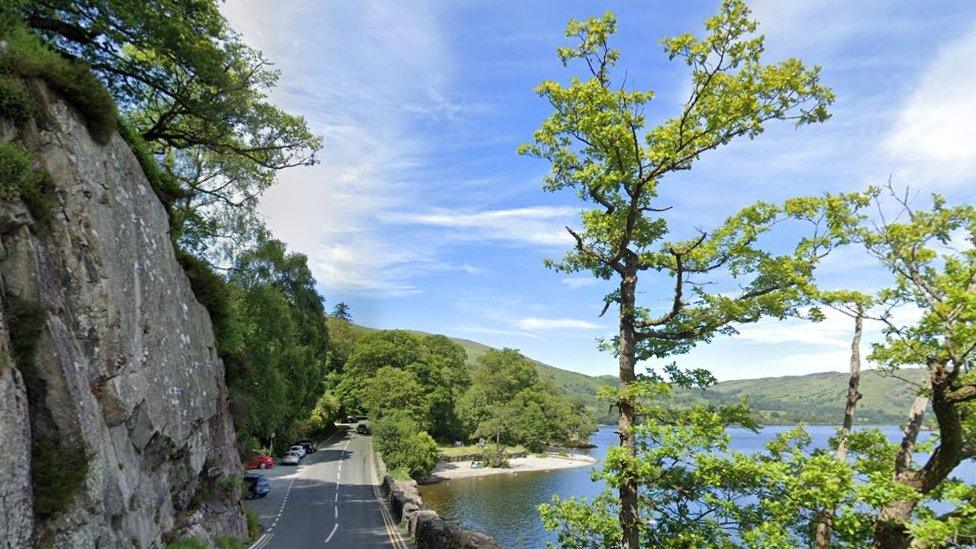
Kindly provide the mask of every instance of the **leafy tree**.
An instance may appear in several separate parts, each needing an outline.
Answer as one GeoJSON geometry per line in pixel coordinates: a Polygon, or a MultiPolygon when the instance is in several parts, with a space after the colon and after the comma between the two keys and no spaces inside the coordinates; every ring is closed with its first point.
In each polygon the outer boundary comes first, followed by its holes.
{"type": "Polygon", "coordinates": [[[260,237],[260,224],[254,214],[257,197],[274,182],[277,169],[314,163],[320,140],[309,131],[303,118],[283,112],[269,102],[267,96],[277,83],[278,73],[267,59],[241,41],[240,36],[230,29],[215,0],[17,0],[11,9],[24,24],[60,53],[86,62],[117,99],[126,120],[147,143],[165,171],[179,181],[181,192],[168,197],[175,237],[185,248],[198,254],[220,248],[238,249],[260,237]]]}
{"type": "MultiPolygon", "coordinates": [[[[330,375],[338,376],[344,369],[350,355],[356,343],[364,335],[361,331],[355,329],[349,322],[336,318],[333,315],[326,318],[327,330],[329,334],[331,343],[329,360],[330,370],[330,375]]],[[[333,385],[338,382],[334,381],[331,384],[333,385]]]]}
{"type": "Polygon", "coordinates": [[[331,317],[348,322],[352,322],[351,321],[350,307],[345,302],[341,301],[335,304],[331,317]]]}
{"type": "Polygon", "coordinates": [[[387,415],[394,412],[404,412],[414,419],[421,429],[426,430],[430,419],[430,401],[426,396],[423,388],[412,371],[386,366],[379,369],[376,374],[369,382],[364,391],[363,398],[363,403],[371,418],[378,420],[387,415]]]}
{"type": "Polygon", "coordinates": [[[428,434],[420,429],[416,421],[406,412],[396,411],[381,418],[373,423],[373,440],[391,471],[402,470],[414,478],[429,477],[437,463],[438,455],[436,443],[428,434]]]}
{"type": "Polygon", "coordinates": [[[443,336],[425,336],[400,330],[371,332],[356,341],[340,374],[333,375],[334,391],[348,410],[368,410],[375,418],[408,403],[412,410],[423,417],[417,420],[434,436],[445,441],[460,434],[460,425],[455,413],[455,400],[467,385],[466,356],[463,348],[443,336]],[[381,372],[409,384],[409,391],[388,387],[385,380],[380,380],[381,372]],[[370,395],[370,384],[396,390],[396,402],[374,389],[370,395]]]}
{"type": "MultiPolygon", "coordinates": [[[[273,439],[297,437],[303,428],[322,428],[325,420],[310,422],[309,415],[319,407],[332,405],[323,399],[329,351],[329,340],[323,307],[303,254],[288,253],[281,241],[266,241],[240,255],[231,274],[227,289],[233,319],[228,340],[241,342],[233,348],[221,349],[228,370],[226,375],[238,438],[246,446],[268,446],[273,439]]],[[[335,413],[322,409],[320,415],[335,413]]]]}
{"type": "Polygon", "coordinates": [[[889,316],[882,316],[885,340],[874,346],[869,358],[891,369],[924,364],[930,374],[910,409],[903,437],[886,475],[871,476],[868,488],[876,498],[871,503],[880,507],[874,534],[874,544],[885,547],[926,546],[976,542],[976,486],[950,476],[962,461],[976,459],[976,350],[976,210],[972,205],[949,206],[941,196],[934,195],[931,209],[919,211],[893,192],[899,213],[854,227],[859,243],[893,275],[893,284],[879,293],[879,299],[895,305],[908,305],[922,314],[914,323],[898,324],[889,316]],[[934,413],[939,435],[923,465],[914,463],[914,454],[928,449],[917,440],[928,404],[934,413]],[[937,516],[925,503],[929,501],[944,501],[956,507],[952,512],[937,516]]]}
{"type": "Polygon", "coordinates": [[[622,450],[612,454],[621,470],[619,488],[622,547],[637,548],[639,529],[639,466],[636,457],[634,388],[636,361],[652,357],[667,358],[734,330],[733,324],[789,314],[802,299],[811,269],[827,243],[824,232],[816,232],[792,252],[776,256],[757,248],[757,239],[785,217],[836,222],[835,216],[846,213],[845,203],[823,204],[816,200],[794,201],[782,208],[761,202],[744,209],[713,230],[684,240],[672,239],[665,213],[671,208],[658,202],[658,184],[674,172],[688,170],[702,154],[741,137],[753,138],[763,131],[767,122],[783,120],[802,125],[825,120],[834,94],[819,82],[819,70],[792,58],[776,64],[762,63],[763,38],[754,34],[756,27],[743,0],[723,0],[717,14],[705,22],[707,32],[701,39],[689,34],[663,39],[665,53],[690,67],[691,91],[679,114],[648,131],[643,110],[653,97],[652,91],[629,89],[616,68],[621,53],[608,42],[616,29],[616,19],[611,13],[584,21],[570,20],[565,32],[574,45],[557,49],[562,64],[581,61],[589,71],[585,79],[573,76],[568,85],[546,80],[535,89],[554,109],[534,134],[534,143],[520,146],[520,152],[550,161],[553,169],[545,181],[547,190],[574,189],[581,200],[595,205],[582,213],[583,230],[568,229],[577,246],[560,262],[549,265],[567,272],[586,270],[603,279],[619,278],[619,288],[606,297],[606,306],[619,305],[619,334],[607,346],[619,356],[621,388],[616,403],[621,413],[618,425],[622,450]],[[636,304],[638,277],[648,272],[672,280],[671,307],[659,316],[636,304]],[[737,293],[706,290],[716,277],[736,281],[742,290],[737,293]],[[824,208],[833,212],[821,218],[824,208]]]}
{"type": "Polygon", "coordinates": [[[546,444],[567,442],[582,424],[579,419],[580,409],[571,407],[568,400],[561,396],[551,379],[540,377],[532,362],[513,349],[489,351],[480,357],[471,375],[471,385],[458,402],[458,414],[471,438],[490,438],[497,444],[523,444],[532,449],[539,450],[546,444]]]}

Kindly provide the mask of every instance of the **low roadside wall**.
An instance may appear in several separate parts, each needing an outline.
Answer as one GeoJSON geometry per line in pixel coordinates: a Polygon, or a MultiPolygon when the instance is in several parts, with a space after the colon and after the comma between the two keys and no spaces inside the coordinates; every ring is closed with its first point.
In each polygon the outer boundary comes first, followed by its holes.
{"type": "Polygon", "coordinates": [[[373,455],[377,473],[382,477],[382,490],[389,504],[393,518],[406,526],[408,534],[414,538],[417,549],[443,549],[447,548],[470,549],[500,549],[499,545],[488,535],[463,528],[459,524],[442,519],[436,512],[426,509],[419,494],[416,482],[412,480],[398,481],[389,476],[385,465],[379,453],[374,451],[373,455]]]}

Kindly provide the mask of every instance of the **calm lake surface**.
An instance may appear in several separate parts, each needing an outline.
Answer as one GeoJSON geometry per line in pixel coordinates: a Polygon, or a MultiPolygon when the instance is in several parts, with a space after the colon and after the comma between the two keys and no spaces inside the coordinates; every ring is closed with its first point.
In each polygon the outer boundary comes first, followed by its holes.
{"type": "MultiPolygon", "coordinates": [[[[590,480],[590,470],[600,465],[608,447],[618,442],[610,426],[601,428],[590,438],[596,448],[579,452],[599,458],[593,466],[546,472],[532,472],[455,480],[420,487],[421,494],[426,505],[448,519],[457,521],[472,529],[489,534],[505,547],[518,548],[544,547],[547,541],[555,541],[555,537],[543,528],[536,508],[540,503],[548,502],[552,495],[564,497],[598,495],[601,485],[590,480]]],[[[750,453],[761,450],[768,441],[791,426],[769,426],[756,433],[742,429],[730,429],[733,449],[750,453]]],[[[836,433],[836,426],[807,426],[816,447],[827,447],[827,440],[836,433]]],[[[955,476],[976,482],[976,464],[967,461],[956,469],[955,476]]],[[[880,426],[892,440],[900,440],[901,432],[897,426],[880,426]]],[[[921,438],[929,433],[922,433],[921,438]]]]}

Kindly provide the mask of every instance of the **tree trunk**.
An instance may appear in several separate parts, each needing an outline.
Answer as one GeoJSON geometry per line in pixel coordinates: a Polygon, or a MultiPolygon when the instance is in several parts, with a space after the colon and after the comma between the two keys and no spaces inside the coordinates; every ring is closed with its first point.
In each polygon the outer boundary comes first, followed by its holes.
{"type": "MultiPolygon", "coordinates": [[[[900,449],[896,458],[894,481],[909,486],[921,494],[927,494],[941,484],[963,459],[964,447],[962,419],[955,401],[950,398],[952,375],[945,364],[931,356],[928,366],[930,371],[929,382],[932,391],[931,404],[939,429],[939,444],[922,468],[913,471],[911,464],[917,438],[929,399],[924,396],[918,396],[913,405],[900,449]]],[[[904,521],[909,518],[917,504],[914,500],[893,501],[880,511],[877,521],[873,547],[881,549],[910,547],[912,540],[904,526],[904,521]]]]}
{"type": "MultiPolygon", "coordinates": [[[[622,396],[619,403],[620,417],[618,423],[618,430],[621,446],[626,449],[632,458],[636,460],[636,442],[633,431],[635,420],[635,409],[627,394],[627,387],[635,381],[636,349],[636,333],[634,321],[636,281],[637,283],[636,268],[624,274],[620,287],[619,359],[619,374],[622,396]]],[[[638,483],[631,471],[624,471],[623,479],[619,487],[619,519],[622,531],[621,549],[639,549],[638,483]]]]}
{"type": "MultiPolygon", "coordinates": [[[[860,351],[860,345],[863,328],[863,309],[859,304],[854,318],[855,324],[851,346],[849,386],[846,397],[844,420],[839,434],[836,455],[839,461],[846,462],[847,450],[847,439],[852,429],[855,410],[858,402],[862,396],[859,392],[859,385],[861,368],[860,351]]],[[[830,545],[832,522],[836,509],[832,507],[825,511],[818,524],[814,542],[814,547],[818,549],[827,549],[830,545]]]]}

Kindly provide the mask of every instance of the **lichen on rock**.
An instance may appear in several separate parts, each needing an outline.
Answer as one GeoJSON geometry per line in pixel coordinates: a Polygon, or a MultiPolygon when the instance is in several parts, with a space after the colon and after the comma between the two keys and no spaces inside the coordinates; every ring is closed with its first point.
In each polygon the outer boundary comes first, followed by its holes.
{"type": "Polygon", "coordinates": [[[171,244],[167,214],[135,156],[119,133],[93,140],[85,120],[74,108],[42,83],[31,82],[41,98],[38,118],[15,125],[0,121],[0,143],[15,143],[36,158],[49,175],[51,207],[43,227],[18,196],[0,201],[0,289],[3,295],[3,313],[0,317],[0,446],[12,468],[0,490],[0,546],[24,547],[24,541],[72,547],[150,547],[190,533],[208,542],[224,536],[247,537],[237,490],[206,490],[207,485],[241,474],[228,406],[223,365],[219,358],[208,313],[196,300],[171,244]],[[33,513],[29,465],[32,441],[52,441],[84,456],[87,466],[78,489],[57,513],[41,520],[33,513]],[[8,324],[11,303],[25,299],[43,306],[43,325],[26,368],[12,360],[8,324]]]}

